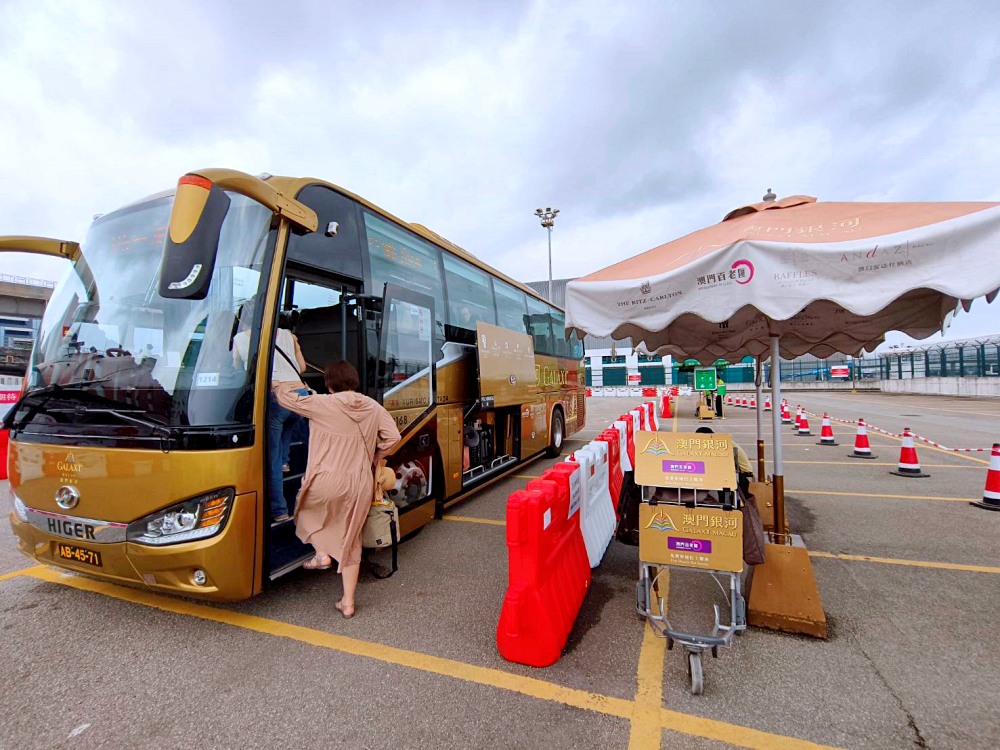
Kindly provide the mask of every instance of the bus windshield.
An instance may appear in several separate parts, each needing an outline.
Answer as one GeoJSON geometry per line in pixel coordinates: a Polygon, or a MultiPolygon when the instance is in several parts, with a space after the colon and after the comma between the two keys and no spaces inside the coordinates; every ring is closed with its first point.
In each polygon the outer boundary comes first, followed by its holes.
{"type": "Polygon", "coordinates": [[[243,327],[258,335],[261,311],[243,303],[257,296],[269,257],[272,211],[251,199],[230,192],[231,203],[221,231],[216,264],[207,297],[199,300],[161,298],[157,293],[158,275],[173,197],[156,197],[98,218],[90,228],[79,259],[59,283],[46,308],[30,368],[26,405],[34,389],[44,394],[46,408],[26,409],[32,431],[57,429],[60,422],[121,426],[123,415],[127,423],[157,427],[244,425],[252,423],[252,365],[233,356],[233,336],[243,327]],[[239,321],[240,312],[255,319],[239,321]]]}

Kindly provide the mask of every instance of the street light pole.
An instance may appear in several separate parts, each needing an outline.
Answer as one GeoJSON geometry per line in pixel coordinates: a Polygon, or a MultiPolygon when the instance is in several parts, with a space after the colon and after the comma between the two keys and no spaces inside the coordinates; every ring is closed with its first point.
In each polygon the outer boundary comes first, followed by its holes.
{"type": "Polygon", "coordinates": [[[552,230],[555,217],[560,212],[558,208],[547,207],[544,211],[540,208],[536,209],[535,214],[540,220],[542,227],[548,229],[548,300],[552,302],[552,261],[551,240],[552,230]]]}

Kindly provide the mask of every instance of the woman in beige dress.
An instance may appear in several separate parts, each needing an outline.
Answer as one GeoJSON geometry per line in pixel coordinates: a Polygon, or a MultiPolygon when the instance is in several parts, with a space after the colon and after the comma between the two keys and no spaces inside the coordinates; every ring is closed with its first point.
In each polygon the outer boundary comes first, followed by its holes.
{"type": "Polygon", "coordinates": [[[297,537],[314,547],[317,554],[303,566],[313,570],[330,569],[335,558],[343,578],[344,595],[335,605],[345,618],[353,617],[355,610],[355,595],[361,562],[361,534],[373,494],[373,464],[386,455],[401,438],[393,418],[378,402],[356,391],[359,386],[358,372],[346,360],[327,365],[323,376],[330,394],[313,394],[300,382],[277,382],[272,385],[277,401],[286,408],[309,419],[310,425],[307,467],[297,499],[294,516],[297,537]]]}

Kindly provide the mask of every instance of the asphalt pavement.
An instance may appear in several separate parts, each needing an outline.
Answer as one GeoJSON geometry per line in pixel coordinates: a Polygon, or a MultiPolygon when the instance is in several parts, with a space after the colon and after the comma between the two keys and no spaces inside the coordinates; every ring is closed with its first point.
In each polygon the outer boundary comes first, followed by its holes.
{"type": "MultiPolygon", "coordinates": [[[[292,745],[332,748],[701,748],[718,747],[987,748],[1000,746],[1000,652],[994,645],[1000,606],[1000,515],[968,504],[982,497],[989,453],[952,451],[915,443],[926,479],[894,477],[902,427],[947,448],[987,448],[1000,439],[1000,401],[868,393],[790,392],[787,397],[815,414],[830,412],[839,446],[819,446],[820,420],[810,417],[813,436],[800,437],[784,426],[785,485],[790,524],[808,547],[831,633],[827,641],[751,628],[705,665],[705,694],[690,695],[682,652],[667,650],[634,611],[639,551],[614,540],[597,569],[562,658],[544,670],[508,663],[497,653],[495,628],[508,577],[504,522],[506,497],[552,464],[539,459],[466,501],[401,545],[399,572],[384,582],[362,575],[356,618],[345,620],[332,608],[342,589],[334,572],[297,571],[254,599],[232,605],[213,605],[129,589],[35,565],[18,554],[7,523],[0,528],[0,749],[153,746],[160,748],[269,748],[292,745]],[[875,460],[851,459],[857,417],[866,419],[875,460]]],[[[671,578],[669,610],[680,622],[705,625],[720,593],[689,573],[671,578]]],[[[591,439],[615,417],[642,399],[589,399],[587,428],[567,442],[567,452],[591,439]]],[[[755,458],[756,414],[731,407],[712,429],[729,433],[755,458]]],[[[685,396],[665,429],[694,430],[694,399],[685,396]]],[[[772,437],[768,413],[764,433],[771,473],[772,437]]]]}

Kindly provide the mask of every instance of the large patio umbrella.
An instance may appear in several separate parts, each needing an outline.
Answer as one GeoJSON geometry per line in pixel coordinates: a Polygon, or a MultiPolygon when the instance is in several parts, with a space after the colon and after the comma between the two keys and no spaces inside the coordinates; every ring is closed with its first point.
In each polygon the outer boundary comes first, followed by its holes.
{"type": "Polygon", "coordinates": [[[770,355],[772,363],[775,531],[784,532],[783,474],[780,423],[780,356],[790,359],[809,352],[821,358],[837,352],[854,355],[878,345],[887,331],[897,330],[919,339],[943,329],[956,311],[982,295],[992,302],[1000,286],[1000,203],[876,203],[820,202],[806,195],[736,208],[719,223],[667,243],[569,283],[566,291],[567,327],[596,336],[629,337],[648,350],[707,363],[722,357],[734,361],[746,355],[770,355]]]}

